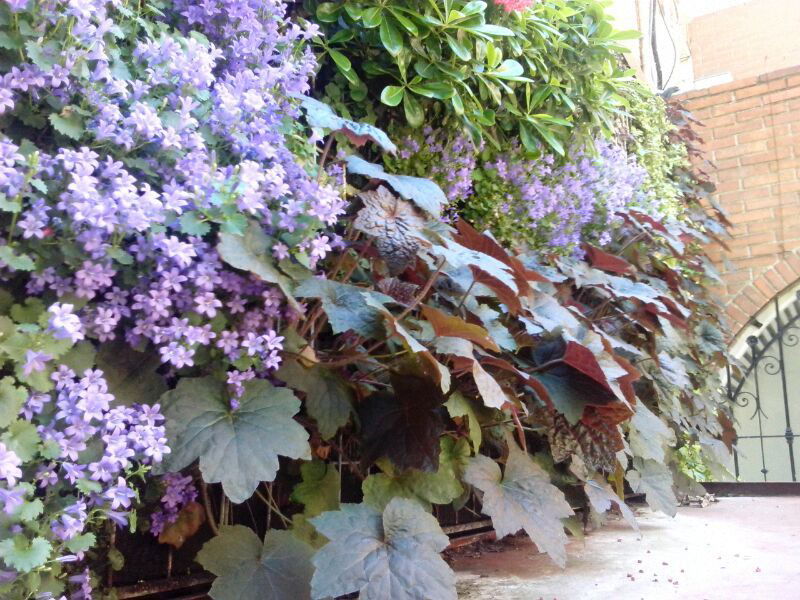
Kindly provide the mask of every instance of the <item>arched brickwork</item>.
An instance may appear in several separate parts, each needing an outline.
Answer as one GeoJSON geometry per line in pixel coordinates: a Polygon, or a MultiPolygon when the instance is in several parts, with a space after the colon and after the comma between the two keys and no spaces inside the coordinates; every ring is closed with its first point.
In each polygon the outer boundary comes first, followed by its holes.
{"type": "Polygon", "coordinates": [[[734,337],[769,301],[800,280],[800,252],[786,252],[775,264],[760,273],[753,281],[746,284],[738,294],[728,300],[726,311],[734,337]]]}

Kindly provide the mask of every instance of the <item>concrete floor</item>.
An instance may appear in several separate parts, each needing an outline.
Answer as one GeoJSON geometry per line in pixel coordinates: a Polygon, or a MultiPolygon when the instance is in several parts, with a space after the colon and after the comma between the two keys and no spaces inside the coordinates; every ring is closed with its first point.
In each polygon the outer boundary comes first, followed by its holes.
{"type": "Polygon", "coordinates": [[[567,568],[563,571],[538,552],[526,538],[513,538],[480,551],[464,549],[450,563],[457,573],[459,598],[463,600],[656,600],[678,598],[686,600],[800,600],[800,497],[744,498],[724,498],[706,508],[692,507],[681,508],[675,519],[644,509],[637,511],[642,537],[620,521],[611,520],[602,528],[587,535],[584,541],[572,540],[569,546],[567,568]]]}

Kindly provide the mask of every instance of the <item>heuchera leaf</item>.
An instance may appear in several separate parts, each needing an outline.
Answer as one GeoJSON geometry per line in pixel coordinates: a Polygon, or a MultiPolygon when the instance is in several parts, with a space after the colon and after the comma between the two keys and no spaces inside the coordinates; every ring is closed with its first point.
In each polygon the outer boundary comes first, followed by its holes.
{"type": "Polygon", "coordinates": [[[633,455],[646,459],[650,459],[660,462],[665,462],[665,448],[675,444],[675,434],[660,418],[646,407],[643,402],[639,402],[635,405],[634,414],[629,423],[629,443],[633,455]]]}
{"type": "Polygon", "coordinates": [[[386,151],[394,153],[397,149],[386,133],[373,125],[357,122],[340,117],[326,104],[308,96],[302,96],[301,104],[306,114],[306,118],[310,126],[344,133],[351,142],[360,147],[368,141],[372,141],[378,144],[386,151]]]}
{"type": "Polygon", "coordinates": [[[431,324],[437,336],[448,337],[455,337],[469,340],[485,348],[492,350],[496,352],[500,352],[499,348],[487,331],[483,327],[469,323],[458,317],[453,315],[449,315],[438,309],[427,305],[421,305],[421,309],[424,316],[431,324]]]}
{"type": "Polygon", "coordinates": [[[595,479],[590,479],[584,485],[584,490],[591,505],[598,513],[603,514],[611,508],[612,504],[617,506],[626,522],[635,530],[639,531],[639,526],[634,514],[624,501],[620,499],[606,482],[602,482],[595,479]]]}
{"type": "Polygon", "coordinates": [[[465,492],[460,480],[470,455],[469,446],[465,439],[454,440],[450,437],[443,437],[440,441],[439,469],[433,474],[413,469],[398,471],[389,464],[378,463],[383,472],[370,475],[363,482],[362,489],[365,502],[377,510],[381,510],[396,496],[418,500],[428,511],[431,504],[448,504],[465,492]]]}
{"type": "Polygon", "coordinates": [[[478,452],[482,442],[482,432],[480,422],[469,399],[456,390],[448,399],[445,405],[451,417],[466,417],[468,425],[469,437],[474,453],[478,452]]]}
{"type": "Polygon", "coordinates": [[[669,468],[654,460],[648,459],[634,458],[633,463],[634,468],[628,471],[625,476],[635,493],[645,493],[647,503],[653,509],[674,517],[677,513],[677,500],[673,491],[673,480],[669,468]]]}
{"type": "Polygon", "coordinates": [[[475,281],[484,285],[493,291],[497,297],[509,310],[511,314],[516,315],[522,311],[522,307],[517,293],[498,279],[474,265],[469,265],[475,281]]]}
{"type": "Polygon", "coordinates": [[[196,502],[191,502],[181,509],[176,520],[166,525],[158,537],[159,542],[165,544],[169,544],[176,549],[181,548],[187,539],[195,535],[206,519],[205,511],[202,505],[196,502]]]}
{"type": "Polygon", "coordinates": [[[433,516],[425,512],[417,502],[402,498],[395,498],[387,505],[382,514],[363,504],[344,504],[339,511],[325,513],[311,520],[316,528],[331,541],[312,558],[316,568],[311,583],[314,600],[358,592],[360,600],[456,600],[455,575],[439,554],[448,544],[448,539],[433,516]]]}
{"type": "Polygon", "coordinates": [[[207,570],[217,576],[208,595],[215,600],[261,600],[266,597],[305,600],[310,598],[310,582],[313,570],[311,559],[313,551],[309,545],[295,537],[290,531],[270,529],[265,536],[263,545],[256,534],[247,527],[239,525],[220,527],[220,534],[206,543],[197,556],[197,561],[207,570]]]}
{"type": "Polygon", "coordinates": [[[271,252],[269,238],[255,221],[250,221],[244,235],[223,232],[219,234],[219,242],[217,246],[217,251],[222,259],[232,267],[253,273],[264,281],[275,284],[281,289],[292,307],[302,313],[301,308],[292,295],[292,288],[290,280],[278,270],[271,252]]]}
{"type": "Polygon", "coordinates": [[[363,336],[376,338],[382,336],[384,332],[382,315],[381,311],[369,305],[364,295],[368,290],[347,284],[325,279],[309,278],[300,285],[295,292],[298,297],[308,297],[319,298],[330,323],[333,333],[341,333],[349,330],[353,330],[363,336]]]}
{"type": "Polygon", "coordinates": [[[164,378],[155,371],[162,364],[158,352],[138,352],[122,341],[113,341],[102,344],[96,358],[98,368],[102,369],[108,384],[109,392],[113,394],[118,401],[128,405],[135,403],[154,403],[167,389],[164,378]]]}
{"type": "Polygon", "coordinates": [[[292,418],[300,409],[300,402],[289,389],[273,387],[267,380],[255,380],[247,382],[237,410],[230,409],[224,384],[213,378],[182,378],[177,387],[162,396],[169,445],[172,451],[166,458],[163,467],[166,471],[176,472],[198,459],[204,480],[211,483],[221,482],[226,495],[235,503],[242,503],[251,496],[261,481],[273,481],[278,468],[278,454],[292,458],[310,459],[307,431],[292,418]]]}
{"type": "Polygon", "coordinates": [[[352,408],[352,391],[343,379],[326,368],[316,365],[306,368],[295,360],[285,360],[275,377],[285,381],[291,388],[306,393],[305,404],[306,411],[317,423],[320,433],[324,439],[329,439],[335,435],[339,428],[343,426],[348,422],[352,408]]]}
{"type": "Polygon", "coordinates": [[[618,400],[616,395],[609,385],[604,373],[590,349],[576,342],[557,340],[539,345],[534,352],[535,363],[540,367],[552,363],[545,371],[532,373],[532,377],[545,387],[549,401],[556,409],[567,417],[568,421],[574,425],[580,420],[586,406],[609,404],[618,400]]]}
{"type": "Polygon", "coordinates": [[[627,261],[619,256],[613,255],[587,243],[583,243],[582,247],[586,254],[587,261],[595,268],[623,275],[626,274],[632,274],[635,270],[633,266],[627,261]]]}
{"type": "Polygon", "coordinates": [[[483,492],[482,511],[490,517],[499,538],[524,529],[537,546],[548,554],[559,565],[564,567],[566,563],[566,538],[561,520],[574,514],[561,491],[551,484],[548,474],[533,461],[529,455],[517,447],[513,440],[509,440],[509,453],[503,474],[495,461],[485,455],[479,455],[471,459],[464,476],[465,481],[483,492]]]}
{"type": "Polygon", "coordinates": [[[362,175],[367,177],[384,181],[390,185],[401,196],[415,203],[418,207],[437,218],[441,215],[441,210],[447,203],[447,199],[444,193],[438,185],[432,181],[427,179],[403,175],[397,175],[386,173],[381,165],[370,163],[358,156],[352,155],[346,158],[347,167],[350,173],[362,175]]]}
{"type": "Polygon", "coordinates": [[[340,475],[333,464],[327,464],[318,460],[304,463],[301,467],[301,473],[302,481],[296,485],[291,495],[291,499],[304,505],[304,514],[308,517],[312,517],[329,510],[335,510],[339,507],[340,475]]]}
{"type": "Polygon", "coordinates": [[[434,472],[438,469],[439,447],[439,438],[444,429],[441,408],[445,400],[439,385],[429,376],[407,373],[391,373],[392,392],[379,392],[365,399],[358,407],[362,433],[362,465],[369,465],[382,456],[386,456],[398,469],[415,468],[424,471],[434,472]]]}

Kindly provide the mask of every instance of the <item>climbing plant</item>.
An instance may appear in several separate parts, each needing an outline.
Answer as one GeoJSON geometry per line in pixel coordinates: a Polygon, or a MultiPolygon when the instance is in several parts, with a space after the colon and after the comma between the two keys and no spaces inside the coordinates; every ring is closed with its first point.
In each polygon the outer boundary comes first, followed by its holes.
{"type": "MultiPolygon", "coordinates": [[[[484,512],[500,536],[523,530],[560,566],[567,564],[565,527],[574,514],[564,489],[578,489],[598,515],[614,506],[635,527],[623,490],[642,492],[653,508],[674,515],[682,456],[700,457],[710,472],[724,475],[728,459],[714,377],[725,359],[725,328],[707,288],[715,275],[702,247],[724,236],[724,214],[704,208],[711,185],[688,161],[668,159],[674,145],[695,156],[696,134],[686,110],[671,102],[655,126],[632,110],[630,151],[609,136],[631,100],[614,55],[626,34],[613,31],[598,2],[332,3],[286,6],[274,0],[231,1],[12,0],[0,4],[0,229],[0,361],[0,596],[95,598],[125,563],[116,538],[146,536],[179,550],[189,538],[206,536],[195,561],[215,577],[210,593],[216,600],[261,598],[266,588],[281,598],[325,598],[357,593],[364,599],[455,598],[454,575],[439,553],[449,544],[436,517],[443,505],[484,512]],[[446,151],[464,172],[430,169],[446,151]],[[669,211],[661,210],[661,184],[670,186],[669,211]]],[[[649,106],[665,106],[637,91],[649,106]]]]}

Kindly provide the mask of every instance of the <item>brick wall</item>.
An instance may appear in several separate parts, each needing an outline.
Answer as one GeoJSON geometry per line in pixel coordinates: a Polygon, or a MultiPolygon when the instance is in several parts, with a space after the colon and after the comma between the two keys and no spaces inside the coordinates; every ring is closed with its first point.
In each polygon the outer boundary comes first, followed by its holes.
{"type": "MultiPolygon", "coordinates": [[[[751,0],[745,4],[698,17],[689,24],[689,46],[691,50],[695,81],[724,73],[730,72],[734,81],[793,66],[800,63],[800,0],[751,0]]],[[[689,0],[702,4],[705,0],[689,0]]]]}
{"type": "Polygon", "coordinates": [[[717,186],[716,198],[728,213],[733,226],[729,252],[715,246],[708,250],[722,273],[725,285],[719,290],[735,332],[776,294],[800,279],[800,67],[794,67],[690,93],[684,96],[688,106],[707,126],[703,131],[706,149],[717,168],[715,175],[717,186]]]}

